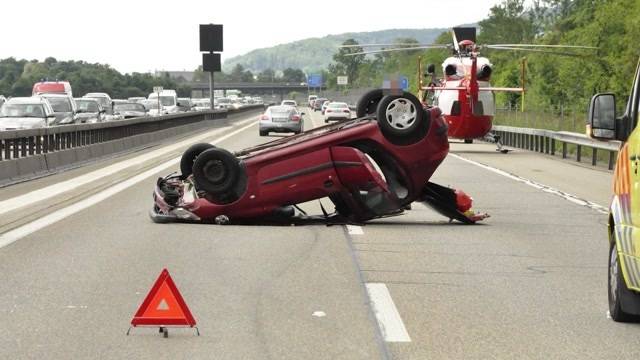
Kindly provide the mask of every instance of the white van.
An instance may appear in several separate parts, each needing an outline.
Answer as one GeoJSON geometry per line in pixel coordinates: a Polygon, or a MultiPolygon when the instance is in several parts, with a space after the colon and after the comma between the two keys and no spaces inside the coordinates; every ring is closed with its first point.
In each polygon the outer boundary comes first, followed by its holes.
{"type": "Polygon", "coordinates": [[[150,93],[148,97],[149,100],[159,100],[160,104],[162,108],[162,112],[166,114],[170,114],[179,112],[178,101],[177,94],[175,90],[166,89],[159,93],[150,93]]]}

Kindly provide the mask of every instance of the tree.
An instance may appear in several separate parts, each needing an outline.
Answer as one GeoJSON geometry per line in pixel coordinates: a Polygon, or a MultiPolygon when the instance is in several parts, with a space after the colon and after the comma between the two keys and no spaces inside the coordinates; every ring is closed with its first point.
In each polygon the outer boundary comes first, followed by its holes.
{"type": "Polygon", "coordinates": [[[271,83],[275,82],[275,71],[272,69],[268,68],[259,73],[257,77],[257,81],[261,83],[271,83]]]}
{"type": "Polygon", "coordinates": [[[353,55],[349,55],[363,52],[363,48],[359,46],[359,43],[353,39],[348,39],[341,44],[346,45],[351,47],[343,47],[339,48],[338,52],[334,54],[333,58],[335,65],[331,69],[341,73],[335,75],[344,75],[348,76],[351,82],[355,82],[357,80],[359,67],[365,63],[366,63],[365,54],[353,55]]]}
{"type": "Polygon", "coordinates": [[[306,77],[303,71],[299,69],[287,68],[283,71],[282,81],[284,82],[291,83],[299,83],[304,82],[306,81],[306,77]]]}

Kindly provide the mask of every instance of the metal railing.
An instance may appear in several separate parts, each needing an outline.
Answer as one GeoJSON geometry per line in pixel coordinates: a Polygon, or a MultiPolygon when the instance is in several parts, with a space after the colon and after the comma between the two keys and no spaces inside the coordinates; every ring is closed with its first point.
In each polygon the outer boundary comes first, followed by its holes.
{"type": "MultiPolygon", "coordinates": [[[[174,114],[155,117],[138,118],[89,124],[66,125],[35,129],[0,131],[0,161],[14,160],[36,155],[44,154],[107,142],[134,136],[163,130],[208,120],[223,119],[227,117],[227,111],[200,111],[174,114]]],[[[255,110],[257,107],[248,107],[228,113],[238,113],[249,110],[255,110]]]]}
{"type": "Polygon", "coordinates": [[[231,111],[208,111],[183,113],[147,118],[139,118],[92,124],[67,125],[38,129],[7,131],[0,132],[0,187],[5,185],[68,168],[72,168],[97,159],[142,148],[170,138],[225,125],[237,115],[247,112],[261,112],[264,106],[258,105],[231,111]]]}
{"type": "Polygon", "coordinates": [[[568,158],[569,154],[569,144],[575,145],[575,157],[577,162],[582,162],[583,148],[591,148],[591,164],[597,167],[599,156],[599,150],[608,152],[608,169],[613,170],[616,159],[616,154],[619,150],[621,146],[621,141],[604,141],[592,139],[583,134],[564,131],[554,131],[541,129],[506,126],[499,126],[497,125],[492,128],[499,137],[503,145],[519,148],[552,155],[556,155],[558,148],[561,152],[562,158],[568,158]]]}

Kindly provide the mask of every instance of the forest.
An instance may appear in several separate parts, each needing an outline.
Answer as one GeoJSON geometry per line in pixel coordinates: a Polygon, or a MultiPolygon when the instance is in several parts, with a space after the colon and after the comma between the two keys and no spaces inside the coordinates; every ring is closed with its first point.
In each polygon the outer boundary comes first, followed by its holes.
{"type": "MultiPolygon", "coordinates": [[[[616,93],[621,100],[627,97],[638,60],[640,49],[634,41],[640,37],[640,0],[505,0],[492,8],[487,18],[479,22],[478,44],[556,44],[594,46],[598,50],[580,51],[578,56],[563,56],[515,51],[481,50],[481,55],[489,58],[493,65],[492,85],[515,87],[520,85],[522,59],[526,56],[526,104],[528,108],[565,108],[584,110],[593,93],[609,91],[616,93]]],[[[333,57],[333,61],[325,73],[328,84],[335,84],[335,74],[347,74],[355,87],[369,87],[381,84],[384,77],[399,74],[410,77],[411,91],[417,90],[417,59],[421,55],[423,65],[433,63],[441,76],[440,64],[451,53],[447,50],[409,50],[372,55],[344,56],[350,52],[359,52],[363,47],[340,49],[333,57]]],[[[520,103],[520,94],[497,94],[498,104],[516,106],[520,103]]],[[[450,32],[443,32],[435,42],[443,44],[451,43],[450,32]]],[[[418,43],[414,38],[396,39],[396,43],[418,43]]],[[[359,44],[351,38],[343,44],[359,44]]]]}

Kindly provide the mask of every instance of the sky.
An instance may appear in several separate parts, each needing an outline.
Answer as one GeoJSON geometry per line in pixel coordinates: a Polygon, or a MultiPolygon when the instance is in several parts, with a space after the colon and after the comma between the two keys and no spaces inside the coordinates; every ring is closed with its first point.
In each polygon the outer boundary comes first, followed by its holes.
{"type": "Polygon", "coordinates": [[[371,31],[398,28],[443,28],[479,21],[488,15],[489,9],[501,0],[404,0],[393,6],[381,1],[352,1],[324,0],[320,2],[299,0],[259,1],[184,0],[180,1],[64,0],[38,0],[18,1],[3,1],[0,25],[0,58],[10,57],[42,60],[50,55],[59,60],[78,60],[107,64],[121,72],[151,72],[157,70],[194,70],[201,62],[198,35],[199,24],[213,23],[224,25],[224,44],[223,59],[246,53],[252,50],[303,39],[347,32],[371,31]]]}

